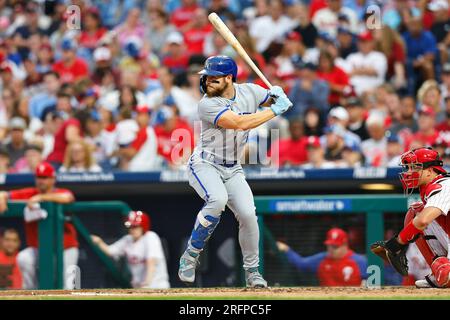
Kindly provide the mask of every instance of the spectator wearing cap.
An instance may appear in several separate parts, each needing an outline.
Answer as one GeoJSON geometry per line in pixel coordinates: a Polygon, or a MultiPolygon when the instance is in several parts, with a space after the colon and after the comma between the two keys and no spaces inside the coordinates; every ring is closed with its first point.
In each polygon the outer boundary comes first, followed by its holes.
{"type": "Polygon", "coordinates": [[[46,42],[45,42],[40,45],[40,46],[36,54],[36,71],[43,75],[52,70],[52,66],[54,62],[54,59],[53,50],[50,44],[46,42]]]}
{"type": "Polygon", "coordinates": [[[354,96],[346,99],[344,104],[349,116],[348,126],[348,130],[352,132],[358,136],[362,141],[368,139],[369,135],[365,124],[366,120],[366,111],[361,100],[354,96]]]}
{"type": "Polygon", "coordinates": [[[176,31],[175,27],[169,23],[169,18],[167,14],[164,10],[160,9],[155,9],[150,12],[150,18],[148,22],[149,26],[146,30],[145,38],[151,45],[152,49],[155,53],[159,55],[165,44],[166,38],[172,33],[176,31]]]}
{"type": "Polygon", "coordinates": [[[187,69],[189,64],[189,55],[185,48],[184,38],[182,34],[178,32],[171,32],[166,39],[165,46],[162,52],[162,64],[167,67],[174,70],[183,71],[187,69]]]}
{"type": "Polygon", "coordinates": [[[24,133],[27,128],[27,125],[24,119],[19,117],[13,117],[9,123],[10,136],[10,141],[4,145],[10,156],[11,165],[13,166],[18,159],[24,156],[25,151],[27,147],[28,143],[26,142],[24,133]]]}
{"type": "Polygon", "coordinates": [[[311,63],[306,63],[300,60],[295,62],[297,80],[294,83],[289,93],[289,98],[293,103],[293,107],[284,115],[289,118],[296,117],[304,114],[305,110],[310,107],[315,107],[319,109],[324,117],[329,109],[328,99],[329,93],[329,85],[323,80],[318,78],[316,73],[317,67],[311,63]]]}
{"type": "Polygon", "coordinates": [[[333,162],[325,160],[325,150],[321,147],[320,137],[310,136],[307,139],[307,150],[308,162],[300,166],[304,169],[329,169],[336,168],[336,164],[333,162]]]}
{"type": "Polygon", "coordinates": [[[292,30],[299,33],[302,37],[302,41],[307,48],[312,48],[315,46],[315,42],[318,34],[318,30],[311,21],[309,14],[309,10],[308,6],[303,5],[299,11],[298,18],[298,26],[292,30]]]}
{"type": "Polygon", "coordinates": [[[376,50],[384,54],[387,59],[387,68],[386,79],[392,82],[397,90],[406,87],[406,71],[405,67],[406,57],[406,47],[401,35],[395,30],[384,24],[380,29],[374,29],[373,32],[376,43],[376,50]]]}
{"type": "MultiPolygon", "coordinates": [[[[48,162],[42,162],[37,167],[35,173],[35,187],[0,192],[0,212],[5,212],[8,208],[9,201],[28,201],[24,211],[25,219],[26,248],[18,253],[17,260],[23,279],[23,289],[37,289],[38,285],[37,267],[38,265],[39,230],[38,225],[40,220],[44,219],[46,216],[45,212],[40,207],[40,203],[45,202],[53,202],[61,204],[66,204],[71,203],[76,199],[70,190],[64,189],[56,188],[56,176],[54,168],[48,162]]],[[[64,222],[63,247],[63,270],[65,275],[68,267],[77,265],[79,252],[77,234],[73,225],[69,222],[64,222]]],[[[64,280],[64,286],[67,290],[71,285],[64,280]]]]}
{"type": "Polygon", "coordinates": [[[385,125],[385,120],[383,115],[375,111],[373,111],[369,116],[366,121],[366,127],[370,138],[365,140],[361,144],[361,151],[364,156],[365,160],[365,165],[375,167],[383,167],[387,166],[388,161],[387,154],[387,137],[385,125]]]}
{"type": "Polygon", "coordinates": [[[350,82],[358,96],[366,91],[374,89],[384,83],[387,69],[387,61],[385,56],[381,53],[375,50],[375,44],[373,36],[371,32],[365,31],[358,36],[358,52],[349,55],[345,60],[344,69],[350,77],[350,82]]]}
{"type": "Polygon", "coordinates": [[[283,166],[298,166],[304,164],[307,160],[307,152],[306,148],[307,144],[307,139],[304,135],[303,118],[291,118],[289,122],[289,128],[290,136],[287,138],[278,140],[271,148],[269,151],[269,157],[279,161],[274,165],[283,166]],[[273,154],[278,150],[278,160],[277,155],[273,154]]]}
{"type": "Polygon", "coordinates": [[[332,36],[332,37],[336,37],[339,24],[339,15],[345,15],[349,22],[349,26],[352,32],[357,32],[357,28],[358,20],[355,12],[351,9],[342,5],[342,0],[326,0],[327,7],[323,8],[316,12],[312,20],[313,23],[317,29],[321,31],[326,32],[332,36]]]}
{"type": "Polygon", "coordinates": [[[344,129],[344,140],[345,146],[353,150],[359,150],[361,142],[361,140],[359,136],[352,132],[347,129],[350,119],[349,114],[347,110],[341,106],[336,107],[331,109],[328,115],[327,121],[329,126],[338,125],[344,129]]]}
{"type": "Polygon", "coordinates": [[[324,131],[325,133],[324,139],[325,143],[323,145],[325,149],[325,158],[326,160],[335,162],[339,164],[343,162],[343,152],[346,147],[344,138],[346,131],[341,125],[336,124],[331,126],[326,127],[324,131]]]}
{"type": "Polygon", "coordinates": [[[92,149],[90,144],[83,140],[79,140],[71,143],[68,145],[65,152],[64,161],[62,165],[58,171],[63,173],[70,172],[78,173],[85,172],[102,172],[101,166],[97,165],[93,156],[92,149]]]}
{"type": "Polygon", "coordinates": [[[424,147],[431,147],[436,141],[439,136],[439,132],[435,128],[435,120],[436,114],[432,108],[428,106],[424,105],[419,109],[418,130],[414,135],[412,145],[411,147],[417,147],[415,146],[424,147]]]}
{"type": "Polygon", "coordinates": [[[438,50],[436,40],[434,36],[430,31],[424,30],[421,18],[419,17],[415,17],[410,19],[407,25],[407,31],[402,34],[404,40],[406,45],[407,51],[406,69],[408,82],[408,94],[414,94],[422,82],[426,80],[435,78],[435,66],[437,66],[439,61],[438,50]]]}
{"type": "Polygon", "coordinates": [[[349,27],[344,25],[338,27],[336,40],[339,46],[339,55],[342,59],[346,59],[350,54],[355,53],[358,51],[355,35],[349,27]]]}
{"type": "Polygon", "coordinates": [[[449,60],[450,44],[450,25],[449,8],[449,4],[448,0],[433,0],[428,3],[428,8],[433,14],[433,23],[430,29],[431,32],[434,36],[438,44],[438,48],[440,52],[440,61],[445,62],[449,60]]]}
{"type": "Polygon", "coordinates": [[[108,30],[102,26],[102,22],[100,18],[100,14],[99,10],[95,7],[91,7],[82,15],[82,19],[83,27],[81,33],[79,37],[79,45],[84,48],[94,51],[99,45],[99,42],[108,30]]]}
{"type": "Polygon", "coordinates": [[[209,36],[213,32],[214,28],[208,19],[206,10],[202,8],[198,8],[195,12],[194,18],[191,22],[189,27],[184,33],[184,40],[186,45],[187,51],[190,55],[197,54],[202,54],[204,49],[204,44],[205,38],[209,36]]]}
{"type": "Polygon", "coordinates": [[[171,13],[170,18],[170,22],[179,30],[183,33],[190,28],[190,22],[195,18],[196,11],[199,7],[196,0],[181,0],[181,6],[176,9],[171,13]]]}
{"type": "Polygon", "coordinates": [[[317,73],[317,77],[325,81],[329,84],[330,92],[328,99],[330,106],[334,106],[339,105],[341,97],[342,97],[347,93],[351,91],[351,89],[348,74],[340,68],[334,64],[334,60],[331,54],[327,51],[321,51],[320,53],[317,73]]]}
{"type": "Polygon", "coordinates": [[[124,22],[114,28],[114,32],[121,47],[124,48],[128,39],[131,37],[135,37],[143,41],[145,33],[145,26],[140,18],[140,8],[133,8],[128,11],[127,16],[124,22]]]}
{"type": "Polygon", "coordinates": [[[75,83],[88,76],[89,72],[87,63],[81,58],[77,57],[76,53],[77,49],[77,45],[75,40],[68,38],[64,38],[61,43],[62,56],[60,61],[56,61],[53,65],[53,71],[57,72],[60,77],[60,81],[63,83],[75,83]]]}
{"type": "Polygon", "coordinates": [[[71,96],[63,92],[60,92],[57,99],[56,110],[64,121],[59,121],[55,123],[59,126],[55,130],[55,134],[53,151],[49,154],[46,160],[58,168],[63,162],[66,148],[68,144],[81,140],[83,132],[80,121],[74,116],[71,103],[71,96]]]}
{"type": "Polygon", "coordinates": [[[119,68],[122,72],[122,74],[126,72],[134,73],[139,74],[143,71],[139,63],[139,60],[145,58],[143,45],[144,45],[143,41],[139,37],[135,36],[130,36],[132,37],[127,38],[124,44],[123,49],[124,57],[120,60],[119,64],[119,68]]]}
{"type": "Polygon", "coordinates": [[[126,119],[119,121],[116,127],[116,132],[118,149],[117,152],[119,159],[119,169],[126,171],[139,172],[155,170],[161,167],[161,159],[157,153],[157,139],[153,128],[142,123],[140,127],[135,119],[126,119]]]}
{"type": "Polygon", "coordinates": [[[441,93],[439,85],[437,81],[433,79],[425,81],[419,89],[417,93],[417,103],[420,105],[426,105],[429,107],[431,107],[436,114],[438,121],[442,121],[444,117],[442,113],[443,108],[442,105],[441,93]]]}
{"type": "Polygon", "coordinates": [[[155,132],[158,142],[158,154],[163,157],[170,168],[178,168],[186,163],[194,148],[194,131],[188,122],[179,117],[178,110],[174,105],[170,106],[164,105],[158,112],[158,124],[155,125],[155,132]]]}
{"type": "Polygon", "coordinates": [[[270,48],[271,44],[282,38],[285,34],[296,26],[296,22],[287,16],[285,14],[285,10],[283,2],[280,0],[271,1],[269,5],[269,10],[268,14],[256,18],[249,23],[249,32],[256,42],[256,48],[259,53],[263,54],[267,61],[271,53],[270,48]]]}
{"type": "Polygon", "coordinates": [[[401,156],[403,153],[403,147],[401,142],[398,136],[391,134],[390,133],[387,139],[387,147],[386,151],[387,157],[387,167],[398,167],[401,162],[401,156]]]}
{"type": "Polygon", "coordinates": [[[356,253],[350,249],[348,235],[343,229],[337,228],[332,228],[327,233],[324,243],[327,251],[318,253],[312,256],[304,257],[292,249],[285,243],[277,241],[277,246],[278,250],[286,254],[288,261],[300,271],[305,272],[314,273],[319,281],[320,286],[361,286],[363,279],[367,279],[367,260],[365,256],[356,253]]]}
{"type": "Polygon", "coordinates": [[[102,112],[94,109],[89,112],[89,116],[86,120],[86,134],[84,140],[89,144],[92,151],[93,158],[95,162],[105,169],[110,167],[109,159],[112,155],[114,151],[115,144],[115,137],[113,133],[113,128],[108,129],[108,123],[103,119],[102,112]]]}
{"type": "Polygon", "coordinates": [[[292,79],[295,75],[295,67],[293,62],[296,59],[304,59],[307,50],[302,41],[301,35],[298,32],[292,31],[285,35],[285,40],[280,54],[275,57],[273,61],[277,66],[277,72],[281,78],[286,79],[292,79]]]}
{"type": "Polygon", "coordinates": [[[446,97],[450,96],[450,62],[443,64],[442,73],[442,82],[440,85],[441,95],[443,99],[446,99],[446,97]]]}
{"type": "Polygon", "coordinates": [[[106,94],[114,91],[120,84],[120,73],[112,63],[112,54],[110,49],[106,46],[102,46],[95,49],[93,53],[94,69],[92,73],[91,78],[94,84],[99,86],[100,95],[106,95],[106,94]]]}
{"type": "Polygon", "coordinates": [[[43,160],[42,149],[39,145],[35,144],[30,144],[25,148],[24,156],[16,161],[14,166],[11,171],[15,173],[34,173],[37,167],[43,160]]]}

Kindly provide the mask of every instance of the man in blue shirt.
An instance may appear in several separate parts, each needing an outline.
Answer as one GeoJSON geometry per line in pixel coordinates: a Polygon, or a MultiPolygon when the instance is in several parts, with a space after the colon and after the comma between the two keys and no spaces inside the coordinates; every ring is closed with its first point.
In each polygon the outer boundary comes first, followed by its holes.
{"type": "Polygon", "coordinates": [[[409,94],[413,94],[423,81],[430,79],[434,79],[436,75],[436,68],[439,64],[438,50],[436,40],[433,34],[429,31],[423,29],[422,21],[420,17],[413,17],[407,24],[408,31],[402,34],[407,48],[407,60],[406,64],[408,79],[408,88],[409,94]]]}
{"type": "Polygon", "coordinates": [[[29,114],[31,118],[36,118],[40,119],[44,110],[49,107],[55,105],[57,100],[56,95],[60,88],[60,82],[58,72],[50,71],[45,73],[43,77],[44,87],[45,85],[45,91],[32,97],[29,102],[29,114]]]}

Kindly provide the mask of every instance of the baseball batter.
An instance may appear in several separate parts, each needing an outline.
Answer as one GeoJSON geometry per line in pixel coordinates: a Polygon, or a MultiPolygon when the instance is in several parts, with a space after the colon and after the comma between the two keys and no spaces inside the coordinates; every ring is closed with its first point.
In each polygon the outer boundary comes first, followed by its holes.
{"type": "Polygon", "coordinates": [[[189,183],[206,203],[198,214],[186,249],[180,259],[179,274],[180,280],[191,285],[195,280],[195,272],[200,254],[209,238],[218,224],[226,205],[232,210],[239,223],[239,241],[243,256],[243,266],[245,270],[246,283],[248,287],[267,287],[267,283],[259,272],[259,253],[258,248],[259,232],[252,191],[245,179],[244,173],[239,161],[250,130],[287,111],[292,105],[283,90],[276,86],[268,90],[254,84],[236,84],[237,66],[234,60],[226,56],[213,56],[206,60],[204,68],[201,72],[200,87],[205,94],[198,106],[199,117],[202,123],[201,136],[189,161],[189,183]],[[271,108],[257,112],[259,106],[266,106],[271,108]]]}
{"type": "Polygon", "coordinates": [[[399,273],[406,275],[408,271],[406,252],[409,243],[415,243],[421,254],[431,269],[431,274],[422,279],[416,281],[416,286],[420,288],[427,287],[437,287],[446,288],[450,287],[450,270],[449,249],[450,217],[448,213],[450,209],[450,177],[443,167],[443,162],[438,153],[430,148],[419,148],[402,154],[401,161],[404,171],[401,175],[403,186],[408,193],[416,188],[420,190],[421,201],[411,205],[405,219],[405,226],[398,235],[387,241],[380,241],[371,246],[373,252],[388,260],[399,273]]]}

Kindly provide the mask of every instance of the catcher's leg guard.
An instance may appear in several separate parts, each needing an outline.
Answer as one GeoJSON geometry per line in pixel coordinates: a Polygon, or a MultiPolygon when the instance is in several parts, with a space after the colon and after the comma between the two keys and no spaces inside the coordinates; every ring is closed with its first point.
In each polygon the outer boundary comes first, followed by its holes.
{"type": "Polygon", "coordinates": [[[444,257],[437,257],[433,262],[431,266],[431,269],[434,276],[439,287],[445,288],[449,288],[450,286],[450,261],[448,258],[444,257]]]}

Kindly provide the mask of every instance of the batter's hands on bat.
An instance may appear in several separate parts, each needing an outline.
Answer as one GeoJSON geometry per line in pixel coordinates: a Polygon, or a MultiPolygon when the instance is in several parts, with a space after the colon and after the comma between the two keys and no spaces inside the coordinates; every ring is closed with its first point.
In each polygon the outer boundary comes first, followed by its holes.
{"type": "Polygon", "coordinates": [[[271,105],[271,109],[275,114],[276,115],[280,115],[290,109],[293,105],[291,101],[288,98],[281,87],[277,86],[273,86],[269,91],[269,94],[275,102],[275,103],[271,105]]]}
{"type": "Polygon", "coordinates": [[[399,243],[396,236],[387,241],[378,241],[371,245],[371,251],[380,257],[385,261],[391,264],[394,269],[400,274],[404,276],[408,276],[408,265],[406,256],[406,252],[408,248],[408,244],[404,245],[399,243]]]}

